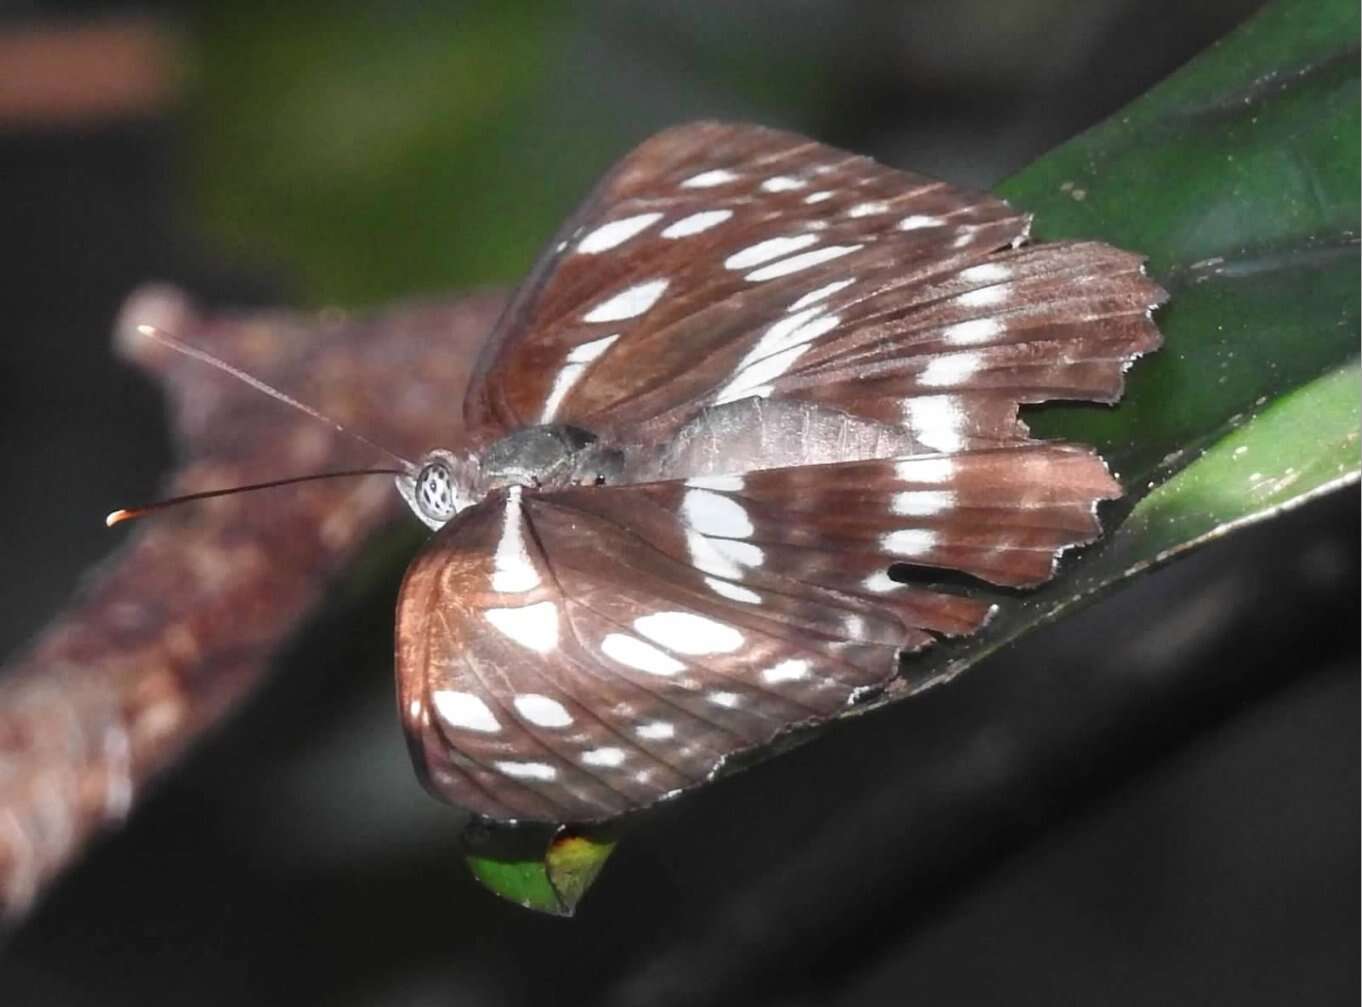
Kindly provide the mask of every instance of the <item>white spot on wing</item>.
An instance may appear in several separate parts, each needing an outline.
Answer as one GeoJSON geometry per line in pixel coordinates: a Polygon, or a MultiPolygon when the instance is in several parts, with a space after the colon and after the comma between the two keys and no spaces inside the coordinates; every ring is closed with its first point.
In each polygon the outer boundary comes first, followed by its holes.
{"type": "Polygon", "coordinates": [[[635,236],[661,218],[662,212],[650,212],[608,222],[591,231],[578,242],[577,252],[594,255],[614,248],[635,236]]]}
{"type": "Polygon", "coordinates": [[[489,622],[504,635],[525,647],[540,653],[546,653],[557,646],[559,638],[559,623],[557,607],[551,600],[525,606],[504,608],[488,608],[484,613],[489,622]]]}
{"type": "Polygon", "coordinates": [[[788,315],[769,327],[738,369],[746,365],[748,360],[759,360],[775,352],[811,341],[840,325],[840,316],[834,314],[818,316],[816,307],[793,315],[788,315]]]}
{"type": "Polygon", "coordinates": [[[813,340],[837,327],[841,318],[836,315],[819,316],[817,306],[787,315],[770,326],[759,340],[736,366],[734,376],[716,393],[715,402],[721,404],[751,396],[769,394],[771,381],[786,373],[813,340]]]}
{"type": "Polygon", "coordinates": [[[764,181],[760,186],[764,191],[773,192],[779,192],[797,190],[806,187],[807,183],[800,179],[788,176],[774,176],[764,181]]]}
{"type": "Polygon", "coordinates": [[[715,550],[727,560],[745,567],[759,567],[764,563],[765,555],[761,548],[751,543],[721,538],[709,540],[715,550]]]}
{"type": "Polygon", "coordinates": [[[431,697],[431,702],[440,718],[449,727],[486,733],[498,733],[501,729],[501,725],[487,705],[482,699],[470,693],[451,690],[436,690],[431,697]]]}
{"type": "Polygon", "coordinates": [[[863,245],[854,245],[830,246],[820,249],[816,249],[786,258],[748,273],[744,278],[749,281],[760,282],[785,276],[835,259],[860,249],[863,245]]]}
{"type": "Polygon", "coordinates": [[[914,214],[905,217],[898,223],[898,228],[905,231],[941,225],[945,222],[940,218],[935,216],[914,214]]]}
{"type": "Polygon", "coordinates": [[[994,283],[1008,279],[1012,274],[1012,269],[1007,265],[1000,263],[984,263],[966,269],[960,272],[959,279],[969,283],[994,283]]]}
{"type": "Polygon", "coordinates": [[[708,694],[708,698],[711,703],[723,707],[732,709],[740,705],[741,697],[736,693],[725,691],[719,691],[708,694]]]}
{"type": "Polygon", "coordinates": [[[701,211],[691,214],[672,223],[661,231],[661,236],[668,239],[676,239],[701,233],[727,220],[734,215],[731,209],[716,209],[718,210],[701,211]]]}
{"type": "Polygon", "coordinates": [[[846,211],[849,217],[858,218],[886,213],[889,209],[888,203],[881,201],[872,201],[855,204],[846,211]]]}
{"type": "Polygon", "coordinates": [[[787,311],[792,313],[800,311],[825,299],[835,293],[857,281],[852,277],[829,283],[806,294],[790,305],[787,311]]]}
{"type": "Polygon", "coordinates": [[[656,720],[642,725],[637,728],[636,733],[639,737],[650,740],[666,740],[674,736],[674,726],[670,721],[656,720]]]}
{"type": "Polygon", "coordinates": [[[805,248],[819,240],[816,234],[804,233],[796,235],[791,235],[769,238],[742,249],[725,259],[724,266],[730,270],[746,269],[805,248]]]}
{"type": "Polygon", "coordinates": [[[690,177],[681,183],[682,188],[708,188],[724,184],[737,179],[737,175],[726,169],[713,169],[690,177]]]}
{"type": "Polygon", "coordinates": [[[927,387],[956,386],[965,382],[979,370],[983,362],[981,354],[968,352],[942,355],[931,360],[918,377],[919,384],[927,387]]]}
{"type": "Polygon", "coordinates": [[[881,539],[881,545],[884,550],[895,555],[913,557],[921,556],[929,553],[935,548],[939,537],[935,531],[928,529],[904,529],[884,534],[881,539]]]}
{"type": "Polygon", "coordinates": [[[693,565],[702,572],[730,580],[742,580],[746,568],[761,566],[764,561],[764,553],[760,548],[750,543],[721,538],[711,539],[694,531],[686,531],[687,543],[693,565]]]}
{"type": "Polygon", "coordinates": [[[963,305],[969,307],[984,307],[999,304],[1007,299],[1009,292],[1006,287],[999,285],[978,288],[964,293],[959,296],[959,302],[963,305]]]}
{"type": "Polygon", "coordinates": [[[552,728],[570,727],[574,719],[567,709],[560,703],[550,697],[539,694],[522,694],[515,697],[514,705],[518,713],[528,721],[538,726],[552,728]]]}
{"type": "Polygon", "coordinates": [[[685,670],[685,665],[671,656],[634,636],[622,633],[613,633],[605,636],[601,646],[602,652],[615,661],[645,673],[660,676],[671,676],[685,670]]]}
{"type": "Polygon", "coordinates": [[[591,323],[626,320],[642,315],[656,303],[669,284],[666,278],[657,278],[634,285],[612,296],[599,304],[583,317],[583,321],[591,323]]]}
{"type": "Polygon", "coordinates": [[[955,506],[955,494],[949,491],[933,490],[920,490],[918,491],[906,491],[895,494],[891,504],[893,513],[904,516],[921,516],[939,514],[949,510],[955,506]]]}
{"type": "Polygon", "coordinates": [[[757,395],[764,397],[771,389],[769,382],[783,375],[809,347],[805,344],[792,347],[765,357],[747,366],[736,374],[734,378],[717,393],[714,403],[721,404],[757,395]]]}
{"type": "Polygon", "coordinates": [[[557,769],[549,764],[540,762],[496,761],[493,766],[505,775],[513,778],[546,781],[551,781],[557,778],[557,769]]]}
{"type": "Polygon", "coordinates": [[[907,399],[903,404],[904,422],[923,444],[938,451],[948,452],[960,450],[965,444],[966,418],[957,399],[949,396],[926,396],[907,399]]]}
{"type": "Polygon", "coordinates": [[[713,591],[732,600],[753,604],[762,604],[762,599],[760,595],[749,589],[715,577],[706,577],[705,582],[713,591]]]}
{"type": "Polygon", "coordinates": [[[642,616],[634,620],[634,628],[644,636],[674,652],[690,655],[699,655],[734,652],[744,643],[744,634],[734,627],[707,617],[688,612],[668,611],[642,616]]]}
{"type": "Polygon", "coordinates": [[[620,337],[617,333],[581,344],[573,348],[566,357],[566,361],[570,363],[583,364],[592,362],[597,359],[620,337]]]}
{"type": "Polygon", "coordinates": [[[802,680],[808,677],[809,671],[809,664],[807,660],[797,659],[787,659],[769,668],[763,670],[761,674],[764,681],[773,684],[802,680]]]}
{"type": "Polygon", "coordinates": [[[495,591],[505,593],[522,593],[532,589],[540,584],[541,579],[531,560],[523,538],[520,509],[521,499],[521,487],[512,487],[507,495],[502,532],[493,558],[494,568],[490,583],[495,591]]]}
{"type": "MultiPolygon", "coordinates": [[[[991,318],[974,319],[948,326],[942,332],[943,339],[954,345],[972,345],[989,342],[1004,331],[1004,327],[997,319],[991,318]]],[[[979,294],[992,290],[1001,290],[1001,288],[985,288],[970,293],[979,294]]],[[[962,295],[962,300],[970,295],[962,295]]]]}
{"type": "Polygon", "coordinates": [[[886,571],[880,570],[866,577],[861,583],[862,589],[877,594],[887,593],[903,586],[898,582],[893,580],[886,571]]]}
{"type": "Polygon", "coordinates": [[[562,401],[586,370],[588,365],[606,351],[619,337],[618,333],[581,344],[571,350],[567,356],[564,364],[555,379],[554,384],[547,397],[541,419],[541,423],[548,423],[553,419],[562,401]]]}
{"type": "Polygon", "coordinates": [[[804,198],[804,202],[811,205],[822,202],[833,197],[834,193],[832,191],[822,190],[810,194],[804,198]]]}
{"type": "Polygon", "coordinates": [[[602,747],[585,751],[580,759],[585,765],[608,767],[616,767],[622,764],[626,758],[626,753],[623,749],[616,747],[602,747]]]}
{"type": "Polygon", "coordinates": [[[920,483],[941,483],[950,481],[956,475],[957,465],[953,458],[942,456],[929,456],[899,460],[895,466],[895,473],[898,479],[905,482],[920,483]]]}
{"type": "Polygon", "coordinates": [[[700,476],[687,479],[685,483],[686,487],[724,491],[741,491],[744,485],[744,478],[740,475],[718,475],[714,476],[700,476]]]}
{"type": "Polygon", "coordinates": [[[727,538],[745,538],[751,535],[755,529],[744,507],[738,502],[730,498],[708,490],[692,489],[687,491],[682,503],[682,513],[691,527],[705,535],[719,536],[727,538]]]}

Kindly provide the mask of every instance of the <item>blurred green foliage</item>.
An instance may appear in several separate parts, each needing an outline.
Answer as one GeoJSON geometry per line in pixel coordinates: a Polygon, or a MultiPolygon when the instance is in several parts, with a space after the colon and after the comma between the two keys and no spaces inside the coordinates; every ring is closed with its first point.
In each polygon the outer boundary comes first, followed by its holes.
{"type": "Polygon", "coordinates": [[[212,5],[197,21],[196,103],[208,113],[196,120],[188,173],[193,179],[197,216],[212,235],[254,257],[272,256],[298,278],[301,295],[314,303],[371,304],[414,292],[510,280],[523,271],[554,222],[591,183],[591,152],[612,142],[588,115],[570,123],[548,119],[542,96],[552,53],[546,46],[558,23],[542,5],[517,1],[452,4],[358,5],[350,15],[322,19],[306,4],[212,5]]]}

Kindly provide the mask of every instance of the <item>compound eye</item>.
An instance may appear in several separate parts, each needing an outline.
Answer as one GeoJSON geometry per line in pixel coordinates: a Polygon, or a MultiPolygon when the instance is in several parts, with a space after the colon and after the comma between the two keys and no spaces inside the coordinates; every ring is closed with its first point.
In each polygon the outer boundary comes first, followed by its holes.
{"type": "Polygon", "coordinates": [[[457,512],[455,503],[452,473],[447,465],[441,462],[432,462],[424,467],[417,476],[415,497],[425,516],[436,522],[446,522],[453,518],[457,512]]]}

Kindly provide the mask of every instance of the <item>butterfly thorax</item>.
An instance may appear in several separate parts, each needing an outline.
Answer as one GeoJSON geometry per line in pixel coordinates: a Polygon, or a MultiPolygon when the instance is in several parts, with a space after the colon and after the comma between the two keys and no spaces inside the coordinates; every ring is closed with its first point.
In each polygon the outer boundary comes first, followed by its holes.
{"type": "Polygon", "coordinates": [[[624,453],[600,441],[593,433],[578,427],[553,423],[521,429],[498,440],[479,453],[460,455],[441,449],[428,452],[415,475],[397,476],[398,490],[419,519],[437,530],[459,513],[499,489],[517,486],[534,490],[551,491],[572,486],[616,484],[621,481],[624,467],[624,453]]]}
{"type": "Polygon", "coordinates": [[[622,474],[623,453],[607,445],[587,430],[569,425],[553,424],[531,427],[517,431],[493,443],[480,456],[480,468],[484,492],[517,485],[550,491],[576,485],[601,485],[618,483],[622,474]]]}

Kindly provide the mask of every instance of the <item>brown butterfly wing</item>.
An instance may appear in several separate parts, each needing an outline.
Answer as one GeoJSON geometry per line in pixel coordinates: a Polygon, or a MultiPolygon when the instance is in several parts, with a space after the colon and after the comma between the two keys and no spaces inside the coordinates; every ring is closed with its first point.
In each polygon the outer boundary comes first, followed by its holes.
{"type": "Polygon", "coordinates": [[[1048,579],[1059,552],[1097,536],[1096,503],[1120,492],[1095,454],[1073,446],[1028,444],[990,450],[766,470],[747,474],[536,494],[519,488],[494,494],[442,530],[412,565],[404,584],[398,612],[398,675],[402,717],[416,763],[428,786],[440,797],[490,818],[581,822],[627,813],[707,780],[733,754],[764,745],[789,728],[835,717],[862,691],[884,685],[896,673],[898,654],[930,644],[935,634],[971,633],[991,609],[984,602],[895,583],[886,575],[891,564],[904,561],[965,572],[1004,585],[1029,585],[1048,579]]]}
{"type": "Polygon", "coordinates": [[[1142,274],[1139,257],[1096,243],[1062,243],[1021,249],[1029,219],[994,197],[891,168],[793,135],[750,125],[699,123],[661,132],[622,160],[555,240],[488,341],[466,401],[468,427],[482,443],[515,429],[544,422],[573,423],[605,436],[664,440],[706,407],[751,396],[811,400],[841,411],[906,426],[924,443],[946,451],[1024,437],[1016,406],[1052,398],[1116,399],[1128,362],[1160,342],[1148,313],[1164,294],[1142,274]]]}

